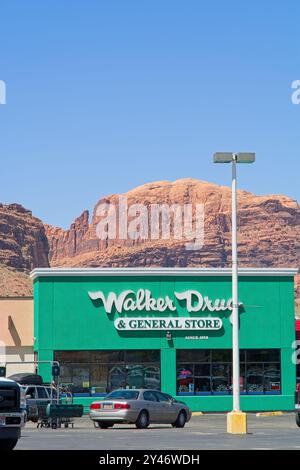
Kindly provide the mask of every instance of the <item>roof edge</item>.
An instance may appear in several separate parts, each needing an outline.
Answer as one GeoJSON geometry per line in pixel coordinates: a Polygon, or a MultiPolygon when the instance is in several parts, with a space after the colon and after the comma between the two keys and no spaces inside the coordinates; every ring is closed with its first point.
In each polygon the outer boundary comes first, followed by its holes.
{"type": "MultiPolygon", "coordinates": [[[[83,276],[135,276],[139,275],[144,276],[225,276],[231,276],[231,268],[175,268],[170,268],[37,268],[30,272],[30,276],[33,280],[42,277],[47,277],[52,276],[56,277],[83,276]]],[[[239,268],[239,276],[294,276],[298,274],[299,270],[295,268],[239,268]]]]}

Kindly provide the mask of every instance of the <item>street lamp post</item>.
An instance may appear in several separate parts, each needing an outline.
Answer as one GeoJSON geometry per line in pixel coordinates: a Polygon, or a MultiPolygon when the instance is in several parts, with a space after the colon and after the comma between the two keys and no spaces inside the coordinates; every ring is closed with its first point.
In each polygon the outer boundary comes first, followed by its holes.
{"type": "Polygon", "coordinates": [[[232,308],[233,306],[232,315],[232,379],[233,407],[232,412],[227,414],[227,432],[235,434],[245,434],[247,431],[247,415],[241,411],[240,404],[240,371],[239,348],[239,312],[238,289],[238,262],[237,239],[237,163],[253,163],[255,160],[255,153],[229,153],[214,153],[214,163],[232,163],[232,308]]]}

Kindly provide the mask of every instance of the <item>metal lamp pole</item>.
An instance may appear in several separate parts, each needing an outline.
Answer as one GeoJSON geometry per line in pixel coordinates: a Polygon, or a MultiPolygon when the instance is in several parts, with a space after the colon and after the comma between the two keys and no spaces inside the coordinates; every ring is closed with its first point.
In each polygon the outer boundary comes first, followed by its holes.
{"type": "Polygon", "coordinates": [[[240,375],[239,340],[239,313],[238,290],[238,264],[237,241],[237,175],[236,168],[237,164],[236,159],[236,155],[233,155],[232,164],[232,304],[233,308],[232,313],[232,371],[233,393],[233,411],[240,412],[240,375]]]}
{"type": "Polygon", "coordinates": [[[245,434],[247,431],[247,421],[246,414],[241,412],[240,405],[240,368],[239,345],[239,312],[238,289],[238,262],[237,239],[237,163],[253,163],[255,160],[255,153],[237,153],[239,154],[224,152],[226,153],[214,153],[214,163],[232,163],[232,318],[232,379],[233,407],[232,412],[227,414],[227,432],[235,434],[245,434]]]}

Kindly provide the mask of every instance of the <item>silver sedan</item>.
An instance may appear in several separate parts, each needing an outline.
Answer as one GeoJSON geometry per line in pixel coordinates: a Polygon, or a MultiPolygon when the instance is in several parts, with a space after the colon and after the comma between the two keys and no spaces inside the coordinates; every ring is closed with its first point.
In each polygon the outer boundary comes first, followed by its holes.
{"type": "Polygon", "coordinates": [[[116,423],[131,424],[135,424],[137,428],[142,429],[147,428],[150,423],[170,424],[174,427],[182,428],[191,419],[191,412],[187,405],[174,399],[169,395],[156,390],[142,389],[122,389],[113,391],[109,394],[101,401],[95,401],[90,406],[90,417],[96,427],[104,429],[111,427],[116,423]]]}

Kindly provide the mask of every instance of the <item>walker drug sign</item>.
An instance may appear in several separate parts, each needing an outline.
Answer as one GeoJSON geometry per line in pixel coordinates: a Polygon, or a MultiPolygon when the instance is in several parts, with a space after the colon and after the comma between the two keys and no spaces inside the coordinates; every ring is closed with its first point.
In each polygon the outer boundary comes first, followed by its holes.
{"type": "Polygon", "coordinates": [[[204,296],[199,292],[195,290],[189,290],[182,292],[174,292],[172,299],[167,295],[163,297],[153,297],[151,291],[147,289],[139,289],[136,293],[132,290],[124,290],[118,295],[114,292],[109,292],[106,296],[104,291],[88,292],[89,297],[93,300],[99,300],[103,303],[106,313],[111,313],[114,309],[119,313],[137,311],[155,312],[176,311],[175,300],[182,302],[189,313],[204,311],[215,312],[228,311],[232,311],[232,299],[227,300],[223,299],[215,299],[214,301],[207,296],[204,296]]]}
{"type": "Polygon", "coordinates": [[[213,300],[206,296],[195,290],[188,290],[181,292],[174,291],[172,296],[168,295],[158,297],[154,297],[149,289],[138,289],[136,292],[132,290],[125,290],[118,294],[114,292],[110,292],[106,294],[102,291],[88,292],[89,297],[94,301],[99,301],[103,304],[105,312],[109,314],[116,312],[123,315],[114,320],[114,325],[117,330],[122,331],[132,331],[187,330],[203,330],[208,331],[221,330],[223,323],[219,317],[195,317],[173,316],[169,315],[177,311],[179,305],[188,313],[198,313],[205,312],[207,313],[232,311],[232,300],[220,299],[213,300]],[[164,313],[171,316],[160,317],[154,316],[124,317],[123,314],[131,314],[131,312],[148,313],[155,314],[164,313]]]}

